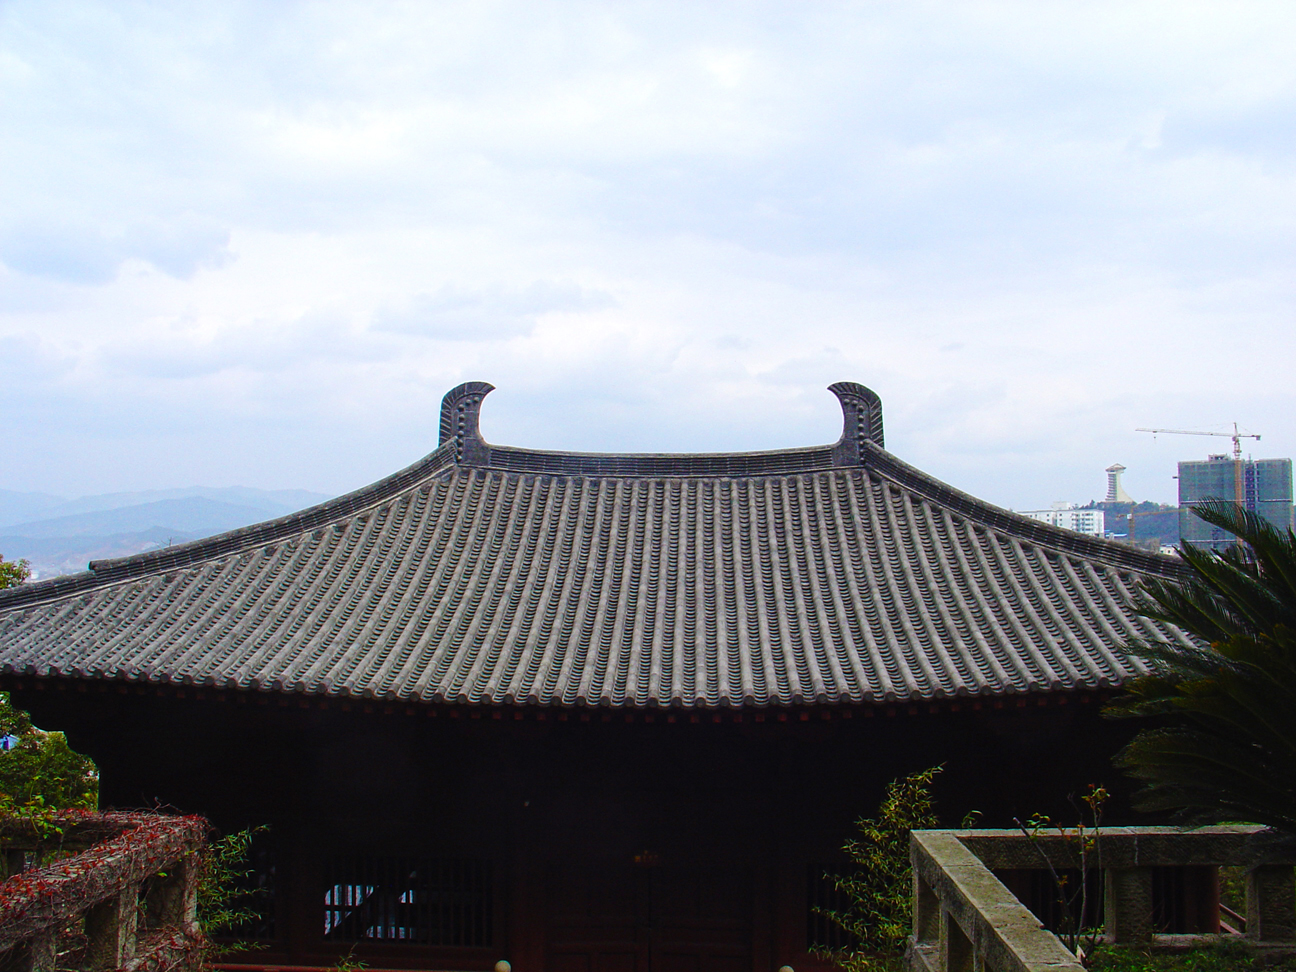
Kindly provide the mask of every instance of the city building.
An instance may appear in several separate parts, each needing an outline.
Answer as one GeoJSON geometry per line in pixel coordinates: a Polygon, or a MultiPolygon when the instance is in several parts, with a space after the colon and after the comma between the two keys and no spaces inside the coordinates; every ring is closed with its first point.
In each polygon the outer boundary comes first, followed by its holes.
{"type": "Polygon", "coordinates": [[[1021,511],[1021,515],[1061,528],[1096,537],[1102,537],[1105,533],[1105,516],[1103,510],[1094,508],[1076,509],[1072,503],[1056,502],[1047,510],[1021,511]]]}
{"type": "Polygon", "coordinates": [[[1230,533],[1207,523],[1192,513],[1191,507],[1207,499],[1222,499],[1237,502],[1282,530],[1292,529],[1293,523],[1292,461],[1288,459],[1241,460],[1224,454],[1210,455],[1206,460],[1179,462],[1178,469],[1180,520],[1180,538],[1197,546],[1219,550],[1235,542],[1236,538],[1230,533]]]}
{"type": "Polygon", "coordinates": [[[879,396],[856,383],[836,383],[845,425],[836,443],[769,452],[645,455],[551,452],[489,444],[479,433],[479,407],[492,386],[475,381],[455,388],[442,401],[439,448],[385,480],[287,517],[0,592],[0,686],[42,726],[67,730],[69,743],[98,762],[104,807],[162,806],[205,815],[222,831],[269,824],[253,863],[265,895],[256,951],[237,956],[243,969],[330,967],[343,958],[381,969],[491,970],[503,959],[524,972],[753,972],[789,966],[807,972],[832,968],[809,949],[839,942],[814,906],[838,901],[826,877],[859,816],[873,812],[888,780],[941,763],[941,811],[955,820],[974,807],[1001,825],[1036,812],[1067,814],[1066,794],[1113,776],[1109,759],[1135,727],[1099,717],[1104,698],[1150,669],[1120,646],[1145,639],[1190,645],[1180,631],[1139,616],[1131,601],[1142,579],[1183,577],[1177,561],[1019,516],[952,488],[886,451],[879,396]]]}

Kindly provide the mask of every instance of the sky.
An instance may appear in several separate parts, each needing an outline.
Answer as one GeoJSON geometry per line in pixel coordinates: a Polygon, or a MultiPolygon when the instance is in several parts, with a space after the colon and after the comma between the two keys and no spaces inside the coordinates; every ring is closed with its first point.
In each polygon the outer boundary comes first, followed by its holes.
{"type": "Polygon", "coordinates": [[[196,485],[350,491],[435,449],[440,396],[465,379],[494,383],[481,423],[488,441],[535,448],[611,452],[775,449],[835,441],[842,420],[828,383],[857,380],[881,394],[889,450],[959,488],[1017,510],[1103,497],[1106,465],[1121,461],[1134,498],[1173,502],[1175,462],[1229,450],[1228,440],[1138,433],[1137,426],[1222,430],[1234,421],[1264,438],[1245,447],[1257,457],[1295,455],[1296,4],[1229,2],[581,2],[104,4],[0,2],[0,488],[71,495],[196,485]]]}

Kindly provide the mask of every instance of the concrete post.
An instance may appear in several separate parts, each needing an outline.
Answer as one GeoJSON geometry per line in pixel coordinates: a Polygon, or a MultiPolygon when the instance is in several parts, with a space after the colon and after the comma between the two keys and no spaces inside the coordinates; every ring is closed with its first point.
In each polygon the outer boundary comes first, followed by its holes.
{"type": "Polygon", "coordinates": [[[1105,871],[1105,913],[1106,941],[1113,944],[1144,945],[1150,943],[1152,936],[1152,868],[1110,868],[1105,871]]]}
{"type": "Polygon", "coordinates": [[[138,888],[130,886],[86,912],[85,923],[88,945],[87,956],[89,968],[93,970],[115,970],[134,958],[138,909],[138,888]]]}
{"type": "Polygon", "coordinates": [[[923,880],[915,869],[913,874],[914,886],[914,896],[913,929],[915,942],[921,944],[938,942],[940,935],[941,910],[939,898],[930,886],[923,880]]]}
{"type": "Polygon", "coordinates": [[[21,945],[14,961],[9,967],[12,972],[55,972],[57,961],[57,933],[50,931],[35,936],[21,945]]]}
{"type": "Polygon", "coordinates": [[[1288,941],[1296,939],[1296,884],[1292,865],[1262,865],[1248,870],[1246,879],[1247,937],[1260,941],[1288,941]]]}
{"type": "Polygon", "coordinates": [[[26,867],[26,851],[19,849],[9,849],[4,852],[5,878],[10,877],[23,872],[26,867]]]}
{"type": "Polygon", "coordinates": [[[167,877],[154,879],[148,894],[146,912],[154,924],[174,928],[189,933],[196,931],[197,876],[198,862],[196,856],[191,854],[177,861],[167,872],[167,877]]]}

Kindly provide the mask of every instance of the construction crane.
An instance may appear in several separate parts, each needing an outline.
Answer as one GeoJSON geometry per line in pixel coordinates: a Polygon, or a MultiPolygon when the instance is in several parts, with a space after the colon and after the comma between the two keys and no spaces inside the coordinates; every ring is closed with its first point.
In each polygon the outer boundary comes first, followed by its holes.
{"type": "MultiPolygon", "coordinates": [[[[1173,513],[1177,516],[1180,512],[1178,506],[1170,509],[1162,509],[1140,512],[1132,512],[1125,514],[1127,529],[1127,541],[1133,545],[1135,538],[1135,519],[1139,517],[1162,515],[1173,513]]],[[[1117,514],[1116,518],[1119,519],[1121,515],[1117,514]]]]}
{"type": "Polygon", "coordinates": [[[1241,461],[1241,449],[1240,440],[1244,438],[1252,438],[1259,442],[1261,438],[1260,434],[1243,433],[1238,430],[1237,422],[1233,422],[1233,433],[1208,431],[1153,428],[1136,428],[1135,431],[1154,433],[1185,434],[1208,436],[1228,437],[1232,439],[1233,447],[1233,458],[1235,462],[1241,461]]]}
{"type": "MultiPolygon", "coordinates": [[[[1233,448],[1234,488],[1234,500],[1239,506],[1243,503],[1245,495],[1243,469],[1241,461],[1241,447],[1240,440],[1244,438],[1253,438],[1258,442],[1262,437],[1258,434],[1240,432],[1236,422],[1233,422],[1233,433],[1193,430],[1138,428],[1134,431],[1150,432],[1154,434],[1161,433],[1202,435],[1207,436],[1228,437],[1232,439],[1233,448]]],[[[1243,542],[1239,539],[1238,544],[1243,542]]]]}

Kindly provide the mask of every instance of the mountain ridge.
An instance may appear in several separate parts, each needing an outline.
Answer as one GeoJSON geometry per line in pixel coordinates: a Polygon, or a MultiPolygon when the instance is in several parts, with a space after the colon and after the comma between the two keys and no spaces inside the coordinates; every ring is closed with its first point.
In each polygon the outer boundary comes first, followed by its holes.
{"type": "Polygon", "coordinates": [[[39,492],[22,492],[0,489],[0,532],[8,532],[8,528],[26,522],[123,508],[167,500],[198,498],[256,508],[273,517],[317,504],[331,498],[328,494],[298,489],[266,490],[243,486],[220,487],[191,486],[178,488],[93,494],[72,498],[39,492]]]}
{"type": "Polygon", "coordinates": [[[28,560],[35,580],[85,570],[89,561],[129,556],[171,544],[194,540],[289,514],[331,498],[308,490],[261,490],[249,487],[192,487],[176,489],[102,494],[70,500],[44,493],[24,493],[0,490],[0,555],[9,560],[28,560]]]}

